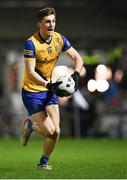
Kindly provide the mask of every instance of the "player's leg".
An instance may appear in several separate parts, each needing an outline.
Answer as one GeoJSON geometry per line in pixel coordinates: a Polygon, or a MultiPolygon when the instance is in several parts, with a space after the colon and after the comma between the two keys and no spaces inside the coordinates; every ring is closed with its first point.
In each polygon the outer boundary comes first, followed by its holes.
{"type": "Polygon", "coordinates": [[[26,146],[31,134],[33,130],[32,125],[33,125],[31,120],[29,119],[25,119],[22,130],[20,138],[21,142],[22,147],[23,146],[26,146]]]}
{"type": "MultiPolygon", "coordinates": [[[[46,92],[31,92],[25,91],[23,88],[22,93],[22,98],[24,105],[26,108],[28,112],[29,116],[36,114],[36,122],[30,120],[32,120],[31,118],[24,121],[24,122],[20,138],[21,140],[21,144],[24,146],[26,146],[30,136],[33,130],[37,130],[35,131],[39,133],[39,134],[43,132],[44,132],[46,135],[46,130],[43,126],[43,131],[42,130],[41,124],[43,120],[47,117],[47,113],[45,111],[45,102],[49,97],[50,93],[46,92]],[[37,112],[42,112],[43,110],[43,113],[39,113],[37,112]],[[38,123],[40,125],[35,125],[38,123]],[[41,131],[40,129],[41,126],[41,131]],[[42,132],[39,132],[40,131],[42,132]]],[[[50,124],[49,126],[46,128],[50,128],[50,124]]],[[[48,129],[49,132],[51,129],[48,129]]],[[[53,127],[51,127],[52,128],[53,130],[53,127]]]]}
{"type": "Polygon", "coordinates": [[[60,122],[59,109],[58,105],[50,105],[46,106],[46,111],[50,118],[55,128],[54,134],[46,136],[46,139],[44,145],[43,154],[48,157],[50,156],[52,152],[59,137],[60,133],[60,129],[59,124],[60,122]]]}
{"type": "Polygon", "coordinates": [[[43,135],[48,136],[53,135],[55,131],[55,127],[49,116],[45,111],[40,111],[42,112],[38,112],[31,115],[32,125],[32,129],[37,133],[40,135],[43,135]]]}
{"type": "Polygon", "coordinates": [[[37,114],[33,114],[32,117],[32,118],[35,123],[35,121],[37,122],[36,127],[34,124],[34,129],[35,131],[40,133],[41,134],[43,133],[45,135],[44,146],[42,152],[42,157],[40,159],[40,163],[39,161],[38,167],[42,168],[46,166],[48,163],[49,157],[50,157],[55,147],[57,141],[59,137],[60,131],[59,124],[60,120],[59,115],[59,110],[58,105],[50,105],[46,107],[47,116],[46,116],[45,120],[38,122],[39,118],[40,120],[41,113],[37,114]]]}
{"type": "Polygon", "coordinates": [[[26,119],[24,122],[24,123],[21,135],[21,144],[24,146],[26,146],[30,136],[32,132],[33,131],[34,131],[40,135],[46,135],[53,134],[55,132],[55,128],[52,122],[49,122],[49,118],[45,111],[41,111],[43,112],[39,112],[34,114],[29,118],[31,119],[26,119]]]}
{"type": "MultiPolygon", "coordinates": [[[[23,96],[23,101],[25,106],[28,111],[29,115],[31,115],[32,123],[31,129],[35,131],[39,134],[44,134],[46,138],[45,139],[43,155],[43,157],[41,157],[39,165],[41,165],[41,168],[43,163],[47,164],[49,156],[50,156],[54,148],[59,135],[59,113],[58,105],[51,105],[45,108],[45,104],[46,102],[50,104],[57,104],[57,99],[56,95],[48,92],[43,92],[41,95],[41,99],[38,98],[40,98],[40,94],[39,92],[39,97],[37,93],[30,93],[24,92],[22,98],[23,96]],[[44,102],[43,100],[44,98],[44,102]],[[58,123],[56,123],[57,121],[58,123]]],[[[24,136],[25,138],[26,141],[26,136],[24,136]]],[[[27,140],[28,142],[28,137],[27,140]]],[[[27,127],[29,127],[28,125],[27,127]]],[[[26,130],[25,131],[26,133],[26,130]]]]}

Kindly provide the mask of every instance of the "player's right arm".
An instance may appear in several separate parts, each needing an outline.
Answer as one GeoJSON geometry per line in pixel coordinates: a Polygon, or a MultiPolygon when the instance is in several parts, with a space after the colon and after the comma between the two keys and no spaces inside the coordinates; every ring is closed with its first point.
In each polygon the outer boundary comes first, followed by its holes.
{"type": "Polygon", "coordinates": [[[44,86],[48,89],[54,92],[56,92],[57,88],[61,82],[52,83],[47,81],[48,80],[46,80],[40,75],[36,72],[36,63],[35,48],[33,42],[30,40],[28,40],[25,42],[24,53],[25,68],[27,76],[31,81],[35,81],[34,82],[44,86]]]}
{"type": "Polygon", "coordinates": [[[35,70],[36,63],[35,48],[33,42],[31,40],[27,40],[25,43],[24,52],[24,56],[25,68],[27,76],[31,81],[35,81],[34,82],[39,84],[45,86],[48,82],[41,77],[35,70]]]}

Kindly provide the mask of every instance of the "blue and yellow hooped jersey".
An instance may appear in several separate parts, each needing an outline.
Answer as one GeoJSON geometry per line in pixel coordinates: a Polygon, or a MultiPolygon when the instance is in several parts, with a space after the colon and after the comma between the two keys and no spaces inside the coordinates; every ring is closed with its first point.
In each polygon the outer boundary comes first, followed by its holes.
{"type": "MultiPolygon", "coordinates": [[[[30,38],[25,41],[24,54],[24,59],[25,61],[34,60],[36,61],[36,64],[35,71],[39,73],[43,78],[48,80],[49,81],[51,80],[52,72],[55,65],[60,55],[61,51],[67,51],[71,46],[69,42],[66,37],[56,32],[54,32],[53,36],[47,41],[46,41],[41,37],[40,33],[36,32],[38,33],[33,34],[30,38]]],[[[27,75],[26,70],[24,70],[23,88],[28,91],[33,92],[46,91],[47,89],[43,86],[29,79],[27,75]]]]}

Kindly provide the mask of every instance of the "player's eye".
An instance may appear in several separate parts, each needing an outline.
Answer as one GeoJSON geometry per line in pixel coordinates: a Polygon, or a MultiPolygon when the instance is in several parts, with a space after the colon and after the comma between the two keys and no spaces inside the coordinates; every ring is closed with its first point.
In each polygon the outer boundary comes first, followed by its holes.
{"type": "Polygon", "coordinates": [[[50,23],[52,21],[48,20],[44,23],[50,23]]]}
{"type": "Polygon", "coordinates": [[[55,20],[51,21],[54,23],[57,21],[55,20]]]}

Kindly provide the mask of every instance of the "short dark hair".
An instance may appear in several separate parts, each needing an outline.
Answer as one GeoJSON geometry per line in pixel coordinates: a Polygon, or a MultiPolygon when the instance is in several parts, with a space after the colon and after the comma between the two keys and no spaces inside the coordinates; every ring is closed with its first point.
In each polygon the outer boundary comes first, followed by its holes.
{"type": "Polygon", "coordinates": [[[56,13],[54,8],[50,7],[45,7],[47,8],[40,9],[37,14],[37,20],[38,22],[42,20],[43,18],[43,17],[54,14],[56,17],[56,13]]]}

